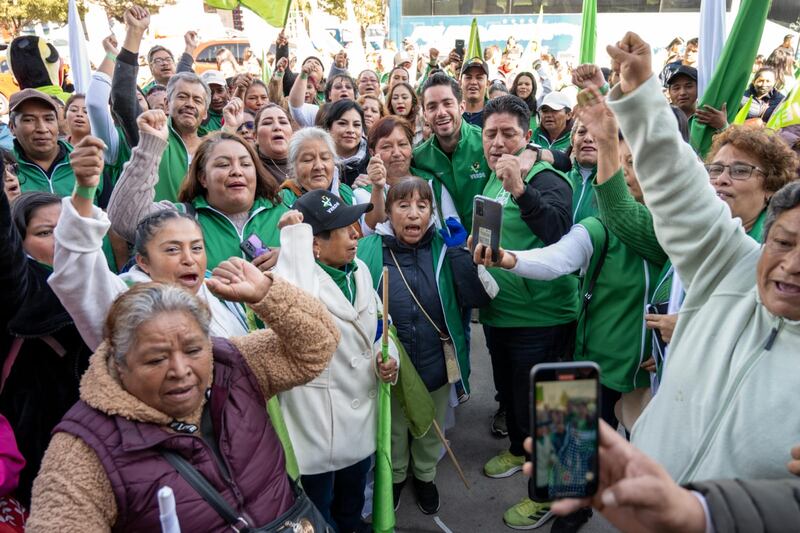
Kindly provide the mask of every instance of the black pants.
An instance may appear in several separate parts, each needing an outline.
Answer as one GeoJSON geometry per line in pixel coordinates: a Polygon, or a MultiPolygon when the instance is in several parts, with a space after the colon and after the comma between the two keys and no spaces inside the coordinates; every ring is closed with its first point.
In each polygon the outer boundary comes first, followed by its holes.
{"type": "Polygon", "coordinates": [[[501,404],[506,406],[506,420],[510,442],[509,452],[518,456],[526,455],[523,448],[523,439],[530,435],[530,415],[529,410],[530,372],[533,366],[540,363],[557,361],[566,356],[568,351],[573,344],[574,329],[572,323],[549,327],[501,328],[490,326],[484,326],[484,331],[492,362],[494,380],[498,390],[501,404]]]}
{"type": "Polygon", "coordinates": [[[358,530],[361,520],[361,512],[365,501],[364,494],[367,475],[371,465],[371,457],[367,458],[343,469],[319,474],[301,476],[301,482],[305,491],[308,496],[325,518],[335,529],[339,533],[351,533],[358,530]]]}

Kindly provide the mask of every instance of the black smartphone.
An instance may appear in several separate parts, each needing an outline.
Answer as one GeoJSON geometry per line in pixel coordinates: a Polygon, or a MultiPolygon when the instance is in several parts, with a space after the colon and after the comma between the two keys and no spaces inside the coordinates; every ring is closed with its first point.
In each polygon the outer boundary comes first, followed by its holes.
{"type": "Polygon", "coordinates": [[[472,235],[473,233],[472,250],[473,253],[476,244],[480,243],[490,248],[492,252],[492,261],[496,263],[499,259],[499,253],[503,214],[503,206],[500,202],[484,196],[478,195],[474,197],[473,204],[472,235]]]}
{"type": "Polygon", "coordinates": [[[456,52],[462,60],[464,59],[465,49],[465,41],[462,39],[456,39],[455,42],[455,50],[456,52]]]}
{"type": "Polygon", "coordinates": [[[578,362],[537,364],[531,371],[530,403],[531,429],[534,444],[532,457],[533,465],[533,474],[529,481],[529,496],[533,501],[545,502],[561,498],[580,498],[592,496],[597,492],[599,474],[598,455],[599,426],[598,421],[600,393],[599,368],[594,362],[578,362]]]}
{"type": "Polygon", "coordinates": [[[245,240],[240,243],[240,248],[250,260],[252,260],[265,253],[270,251],[269,247],[263,244],[259,237],[255,233],[251,233],[245,240]]]}

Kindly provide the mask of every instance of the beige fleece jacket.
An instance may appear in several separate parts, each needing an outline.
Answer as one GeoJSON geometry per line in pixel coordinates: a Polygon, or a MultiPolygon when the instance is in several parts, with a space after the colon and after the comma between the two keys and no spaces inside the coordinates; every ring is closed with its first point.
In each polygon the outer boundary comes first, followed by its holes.
{"type": "MultiPolygon", "coordinates": [[[[271,328],[240,337],[230,339],[241,353],[255,376],[266,398],[310,381],[326,368],[338,344],[340,335],[330,315],[322,303],[278,276],[264,299],[251,308],[271,328]]],[[[53,437],[44,457],[40,471],[34,483],[30,516],[26,530],[32,532],[99,532],[110,531],[117,518],[117,506],[112,488],[104,468],[93,450],[79,438],[65,433],[57,433],[53,437]]],[[[111,415],[118,415],[134,420],[166,426],[172,418],[150,407],[123,389],[104,343],[95,352],[81,381],[80,398],[92,407],[111,415]]],[[[199,425],[202,406],[186,421],[199,425]]]]}

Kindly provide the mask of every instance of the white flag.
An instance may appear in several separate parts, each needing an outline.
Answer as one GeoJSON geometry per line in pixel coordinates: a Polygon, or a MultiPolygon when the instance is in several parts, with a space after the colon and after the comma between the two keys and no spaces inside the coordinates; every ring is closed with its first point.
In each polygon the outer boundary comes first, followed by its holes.
{"type": "Polygon", "coordinates": [[[725,43],[726,37],[725,16],[726,0],[701,0],[701,8],[699,42],[698,73],[698,100],[701,98],[713,74],[725,43]]]}
{"type": "Polygon", "coordinates": [[[85,38],[80,17],[77,9],[76,0],[69,0],[68,11],[68,28],[70,60],[70,71],[76,93],[86,94],[91,78],[91,70],[88,58],[85,38]]]}

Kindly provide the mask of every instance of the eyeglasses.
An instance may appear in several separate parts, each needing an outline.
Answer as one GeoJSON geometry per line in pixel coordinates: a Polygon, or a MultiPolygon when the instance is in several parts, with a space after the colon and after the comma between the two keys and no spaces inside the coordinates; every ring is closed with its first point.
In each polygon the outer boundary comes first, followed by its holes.
{"type": "Polygon", "coordinates": [[[152,63],[157,66],[165,65],[174,63],[174,59],[168,57],[166,58],[157,58],[152,60],[152,63]]]}
{"type": "Polygon", "coordinates": [[[745,180],[749,179],[754,171],[756,171],[766,175],[765,171],[755,166],[744,163],[736,163],[731,165],[715,164],[707,164],[705,167],[709,175],[710,179],[714,180],[719,178],[724,173],[725,169],[729,169],[729,176],[735,180],[745,180]]]}

